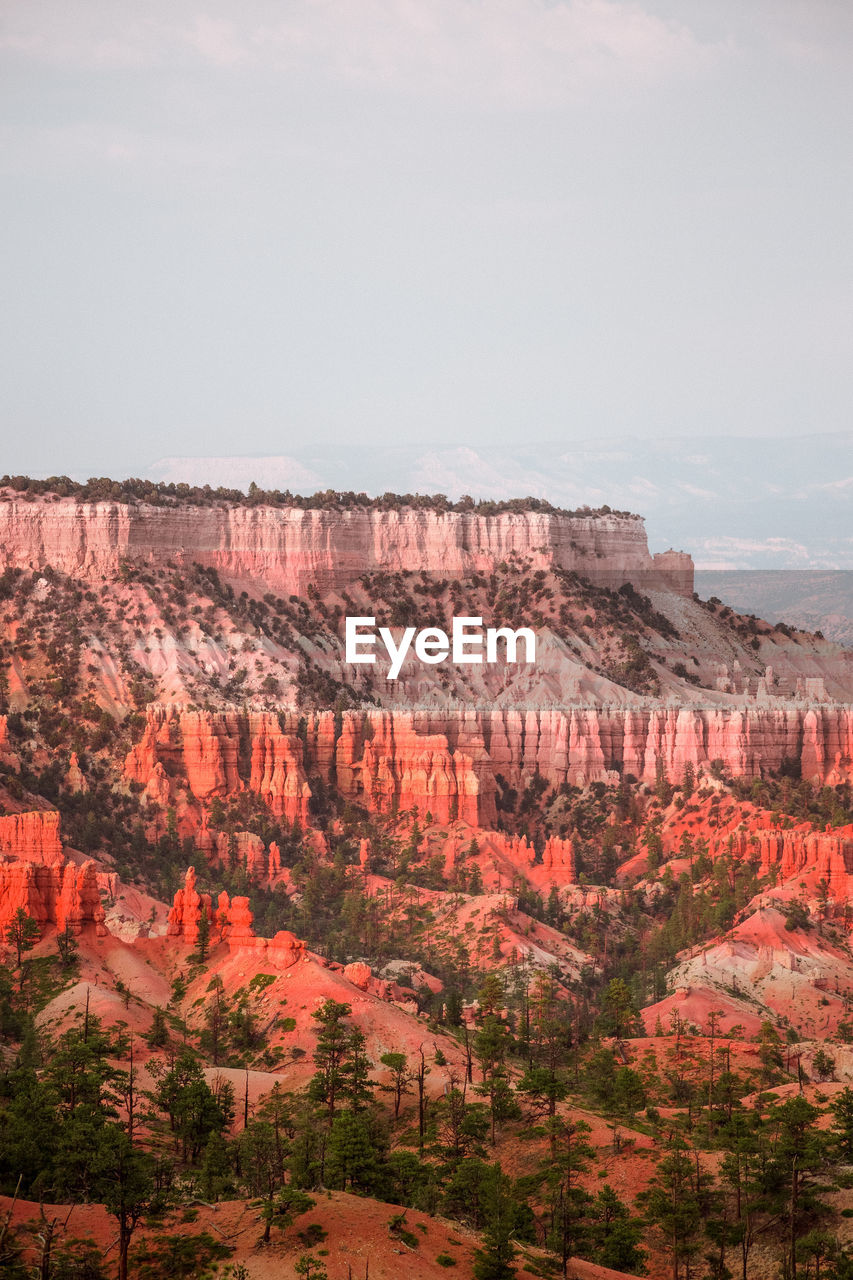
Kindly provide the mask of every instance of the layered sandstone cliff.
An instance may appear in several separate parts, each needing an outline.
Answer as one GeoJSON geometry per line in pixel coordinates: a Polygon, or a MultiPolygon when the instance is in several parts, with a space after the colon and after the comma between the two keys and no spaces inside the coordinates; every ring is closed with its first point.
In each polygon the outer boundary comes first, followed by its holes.
{"type": "Polygon", "coordinates": [[[333,782],[344,796],[377,813],[416,809],[442,823],[458,818],[486,828],[496,821],[498,796],[509,787],[519,793],[537,774],[553,787],[615,781],[623,774],[654,783],[660,760],[670,781],[680,781],[687,765],[707,772],[716,760],[734,776],[759,777],[779,771],[783,763],[799,764],[804,778],[828,786],[853,778],[853,706],[791,703],[772,707],[753,705],[731,708],[609,708],[581,707],[522,711],[510,708],[405,711],[315,712],[301,721],[295,713],[190,712],[169,705],[149,708],[143,738],[127,757],[125,773],[150,793],[168,779],[172,788],[185,784],[202,805],[249,788],[276,814],[305,824],[309,818],[310,777],[333,782]]]}
{"type": "Polygon", "coordinates": [[[31,569],[49,566],[72,577],[116,577],[122,561],[187,564],[195,562],[215,568],[224,578],[283,595],[304,594],[310,583],[322,590],[339,588],[374,570],[423,570],[451,574],[491,570],[511,556],[530,557],[535,567],[556,566],[575,571],[599,583],[616,586],[628,580],[645,587],[663,583],[688,596],[693,590],[693,564],[688,555],[670,551],[654,557],[649,554],[643,520],[634,516],[571,516],[534,512],[505,512],[489,516],[408,508],[387,511],[363,508],[334,511],[259,506],[167,507],[107,502],[79,503],[73,499],[24,500],[7,492],[0,494],[0,545],[3,565],[31,569]]]}
{"type": "MultiPolygon", "coordinates": [[[[777,707],[687,708],[672,706],[633,709],[584,707],[521,710],[495,707],[490,712],[461,708],[451,714],[431,711],[346,713],[334,750],[337,782],[344,794],[365,797],[373,808],[383,808],[395,798],[399,807],[432,808],[437,795],[456,798],[456,816],[463,817],[476,806],[482,826],[494,820],[496,792],[503,783],[518,791],[538,773],[551,785],[617,781],[622,774],[653,783],[660,760],[671,782],[680,781],[688,764],[706,773],[717,760],[734,776],[758,777],[779,771],[784,761],[799,764],[803,777],[829,786],[853,778],[853,706],[789,703],[777,707]]],[[[308,719],[308,772],[331,757],[334,717],[322,713],[308,719]]]]}
{"type": "Polygon", "coordinates": [[[200,712],[161,707],[149,710],[143,737],[125,758],[125,777],[144,786],[146,798],[161,804],[172,795],[172,778],[185,782],[194,798],[205,803],[249,789],[257,794],[276,816],[306,823],[311,792],[304,772],[302,747],[294,723],[288,733],[282,730],[278,716],[272,713],[200,712]]]}
{"type": "Polygon", "coordinates": [[[16,859],[35,862],[45,866],[59,865],[65,860],[61,839],[59,813],[54,811],[30,811],[0,817],[0,856],[5,855],[16,859]]]}
{"type": "Polygon", "coordinates": [[[105,933],[105,914],[100,895],[102,877],[93,861],[87,860],[80,865],[66,859],[61,841],[59,813],[51,811],[34,811],[0,817],[0,927],[6,925],[21,908],[41,926],[54,925],[61,931],[67,926],[78,932],[90,925],[99,933],[105,933]]]}

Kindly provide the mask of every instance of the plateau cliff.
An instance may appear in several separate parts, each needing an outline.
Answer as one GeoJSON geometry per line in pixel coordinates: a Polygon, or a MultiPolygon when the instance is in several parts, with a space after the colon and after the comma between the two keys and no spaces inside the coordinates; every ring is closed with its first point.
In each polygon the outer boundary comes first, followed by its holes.
{"type": "Polygon", "coordinates": [[[115,578],[125,561],[154,565],[171,561],[181,566],[196,563],[213,568],[225,579],[258,591],[303,595],[310,584],[322,591],[339,589],[371,570],[425,570],[453,574],[490,571],[509,556],[529,557],[536,568],[553,566],[576,571],[598,584],[618,586],[627,581],[647,586],[658,583],[687,596],[693,592],[693,566],[689,555],[670,551],[654,557],[649,552],[642,518],[622,515],[573,516],[531,511],[487,515],[406,508],[391,510],[357,508],[337,511],[257,506],[160,506],[106,502],[87,503],[52,497],[26,500],[6,492],[0,494],[0,545],[5,566],[29,569],[51,567],[74,578],[115,578]]]}

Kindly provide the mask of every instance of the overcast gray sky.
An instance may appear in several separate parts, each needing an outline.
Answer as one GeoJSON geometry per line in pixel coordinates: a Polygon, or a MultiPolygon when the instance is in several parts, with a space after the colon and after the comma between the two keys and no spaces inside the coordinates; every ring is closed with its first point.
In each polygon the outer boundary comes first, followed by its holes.
{"type": "Polygon", "coordinates": [[[4,447],[0,471],[136,474],[162,455],[282,453],[344,441],[489,444],[612,436],[788,435],[849,429],[853,364],[853,4],[838,0],[241,0],[240,4],[186,0],[0,0],[3,237],[0,243],[0,417],[4,447]]]}

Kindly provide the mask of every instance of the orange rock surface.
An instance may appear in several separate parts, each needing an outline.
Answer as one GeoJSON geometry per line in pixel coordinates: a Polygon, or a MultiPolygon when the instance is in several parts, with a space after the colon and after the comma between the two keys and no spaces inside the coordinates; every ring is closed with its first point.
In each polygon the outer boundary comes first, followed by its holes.
{"type": "Polygon", "coordinates": [[[259,795],[275,815],[305,825],[309,816],[309,773],[328,778],[332,770],[341,794],[375,812],[417,809],[443,823],[458,817],[478,827],[495,825],[497,775],[520,791],[538,774],[551,786],[615,783],[623,773],[653,783],[660,759],[671,782],[680,781],[688,764],[698,773],[718,759],[735,776],[757,777],[779,770],[784,759],[799,760],[804,777],[823,785],[853,778],[853,707],[787,703],[777,707],[703,708],[684,707],[520,709],[390,710],[346,711],[337,722],[333,712],[309,713],[301,727],[298,712],[189,712],[173,706],[149,707],[144,735],[125,760],[125,777],[143,785],[147,796],[163,805],[174,786],[173,775],[184,778],[190,794],[203,805],[248,789],[259,795]]]}
{"type": "Polygon", "coordinates": [[[31,861],[45,866],[60,865],[65,861],[60,832],[60,814],[54,811],[31,811],[0,817],[0,855],[4,854],[17,859],[31,861]]]}
{"type": "Polygon", "coordinates": [[[0,817],[0,926],[6,925],[21,908],[41,926],[54,925],[61,931],[67,925],[78,932],[91,925],[100,933],[105,933],[104,921],[105,915],[100,896],[100,882],[114,877],[100,876],[94,861],[86,860],[80,866],[66,860],[61,841],[59,813],[51,811],[34,811],[0,817]]]}
{"type": "Polygon", "coordinates": [[[199,937],[199,926],[203,914],[207,917],[211,926],[211,944],[221,940],[227,941],[229,950],[234,951],[245,948],[263,954],[263,959],[278,969],[285,969],[298,962],[305,955],[305,944],[289,931],[281,930],[271,939],[256,937],[253,928],[253,917],[247,897],[237,896],[230,900],[227,893],[221,893],[214,908],[209,894],[199,894],[196,888],[196,874],[193,867],[186,870],[184,885],[176,891],[168,917],[167,936],[195,945],[199,937]]]}
{"type": "Polygon", "coordinates": [[[303,769],[302,746],[295,732],[283,733],[276,716],[268,713],[251,713],[242,717],[235,712],[197,712],[171,706],[149,708],[143,737],[125,757],[124,777],[145,787],[145,795],[162,803],[170,795],[169,771],[183,777],[193,797],[205,804],[240,793],[246,787],[260,796],[275,815],[306,824],[311,791],[303,769]],[[241,733],[250,742],[250,762],[241,776],[241,733]]]}
{"type": "Polygon", "coordinates": [[[775,866],[783,879],[808,871],[824,877],[833,896],[847,898],[849,878],[853,873],[853,831],[849,828],[816,832],[802,828],[786,829],[776,828],[736,831],[727,839],[712,842],[711,853],[719,853],[730,848],[732,853],[739,858],[760,860],[759,875],[765,877],[775,866]]]}
{"type": "Polygon", "coordinates": [[[98,933],[105,934],[104,913],[99,891],[97,869],[93,861],[87,861],[80,868],[69,862],[62,865],[44,866],[24,861],[2,859],[0,863],[0,925],[8,924],[20,907],[41,926],[54,925],[61,931],[68,925],[78,932],[91,925],[98,933]]]}

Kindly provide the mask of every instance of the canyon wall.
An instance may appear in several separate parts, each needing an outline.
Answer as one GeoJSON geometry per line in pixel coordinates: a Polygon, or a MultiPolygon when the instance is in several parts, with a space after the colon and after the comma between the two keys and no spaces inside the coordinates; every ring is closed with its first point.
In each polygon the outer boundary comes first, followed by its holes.
{"type": "Polygon", "coordinates": [[[0,855],[38,863],[48,867],[64,863],[64,853],[61,841],[59,812],[54,811],[29,811],[0,817],[0,855]]]}
{"type": "Polygon", "coordinates": [[[65,858],[61,840],[59,813],[52,811],[31,811],[0,817],[0,928],[6,927],[20,907],[41,926],[54,925],[61,931],[67,926],[78,932],[91,925],[101,934],[106,933],[100,887],[105,880],[114,886],[115,876],[101,874],[91,859],[79,865],[65,858]]]}
{"type": "Polygon", "coordinates": [[[409,711],[318,712],[300,719],[297,713],[192,712],[169,706],[149,707],[143,737],[126,758],[125,775],[152,794],[152,779],[160,804],[183,788],[204,805],[246,789],[258,795],[277,816],[309,822],[312,776],[336,786],[344,796],[378,813],[415,808],[442,823],[458,817],[484,828],[495,824],[499,797],[509,789],[519,792],[538,774],[551,786],[617,781],[622,774],[654,783],[660,759],[671,782],[680,782],[688,765],[707,772],[715,760],[734,776],[758,777],[779,771],[783,763],[798,764],[804,778],[829,786],[853,778],[853,707],[835,704],[784,703],[777,707],[706,708],[664,707],[635,709],[582,707],[522,711],[510,708],[409,711]]]}
{"type": "Polygon", "coordinates": [[[439,512],[409,508],[384,511],[362,508],[334,511],[258,506],[166,507],[108,502],[88,503],[48,497],[30,501],[0,493],[0,554],[3,566],[37,569],[48,565],[73,577],[114,578],[123,559],[151,565],[200,563],[215,568],[224,578],[257,590],[300,595],[313,583],[322,591],[342,587],[372,570],[425,570],[449,575],[490,570],[512,555],[531,558],[536,567],[560,566],[612,587],[629,580],[646,589],[658,585],[690,595],[693,589],[693,566],[689,555],[673,552],[650,556],[642,519],[635,516],[566,516],[536,512],[505,512],[490,516],[464,512],[439,512]]]}
{"type": "Polygon", "coordinates": [[[185,780],[191,795],[205,803],[248,789],[260,797],[275,816],[307,823],[310,792],[304,769],[302,744],[298,737],[296,720],[285,733],[276,714],[267,712],[192,712],[163,707],[149,709],[143,736],[125,759],[125,777],[143,786],[146,798],[162,806],[169,803],[176,777],[185,780]]]}

